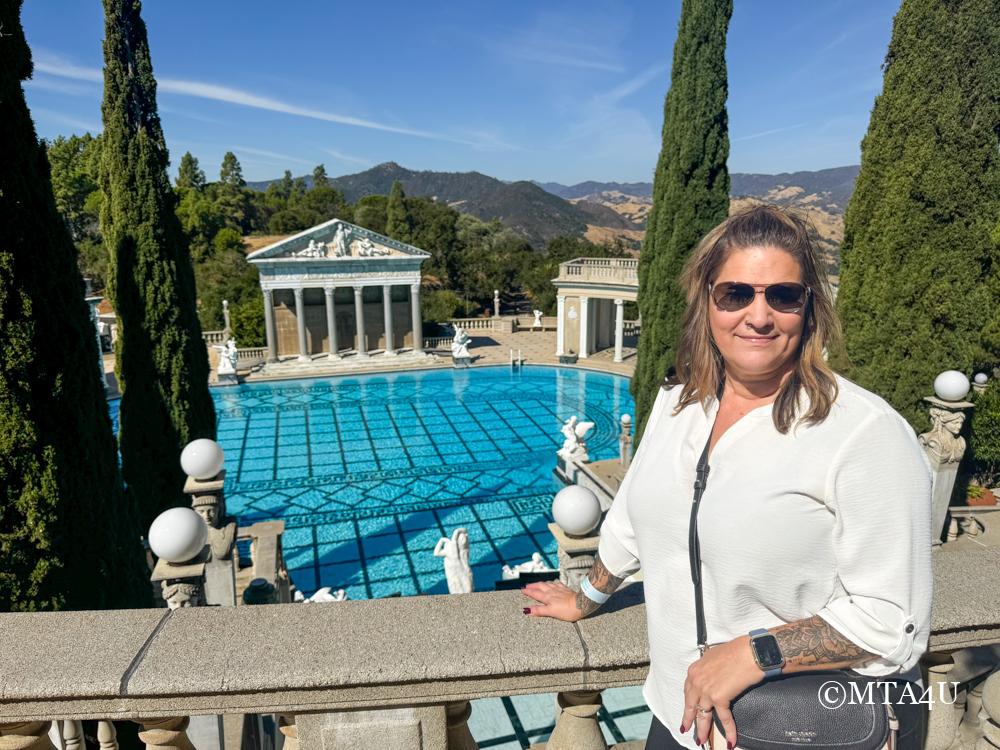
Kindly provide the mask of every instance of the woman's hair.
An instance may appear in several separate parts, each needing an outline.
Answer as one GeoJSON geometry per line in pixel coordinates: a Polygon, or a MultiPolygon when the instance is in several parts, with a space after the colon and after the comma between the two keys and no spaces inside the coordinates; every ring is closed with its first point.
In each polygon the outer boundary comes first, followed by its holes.
{"type": "Polygon", "coordinates": [[[755,247],[775,247],[789,253],[799,263],[803,284],[811,290],[804,309],[803,329],[793,373],[786,379],[774,403],[773,420],[778,432],[787,433],[795,419],[800,416],[807,423],[819,423],[826,418],[838,392],[835,375],[824,359],[824,349],[840,337],[840,325],[833,306],[833,295],[825,275],[820,268],[815,249],[803,221],[784,209],[771,205],[757,205],[734,214],[710,231],[701,241],[687,260],[680,279],[687,301],[676,359],[676,378],[683,386],[675,413],[698,401],[706,408],[710,398],[720,396],[725,377],[723,358],[712,337],[709,321],[709,285],[714,282],[718,271],[733,251],[755,247]],[[798,415],[800,388],[808,396],[808,408],[805,414],[798,415]]]}

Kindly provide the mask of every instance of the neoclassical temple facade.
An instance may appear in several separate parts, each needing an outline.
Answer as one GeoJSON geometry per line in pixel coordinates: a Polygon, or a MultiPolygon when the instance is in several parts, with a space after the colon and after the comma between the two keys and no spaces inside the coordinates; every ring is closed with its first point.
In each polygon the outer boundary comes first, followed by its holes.
{"type": "Polygon", "coordinates": [[[248,261],[258,267],[264,302],[268,363],[292,356],[305,363],[320,355],[335,359],[348,355],[364,359],[376,353],[391,357],[405,349],[415,354],[423,354],[420,299],[421,265],[430,253],[336,218],[249,254],[248,261]]]}
{"type": "Polygon", "coordinates": [[[578,258],[560,264],[558,277],[552,280],[557,289],[557,324],[556,355],[574,354],[583,359],[599,350],[614,346],[614,362],[621,362],[623,358],[624,314],[624,302],[637,300],[638,284],[638,258],[578,258]]]}

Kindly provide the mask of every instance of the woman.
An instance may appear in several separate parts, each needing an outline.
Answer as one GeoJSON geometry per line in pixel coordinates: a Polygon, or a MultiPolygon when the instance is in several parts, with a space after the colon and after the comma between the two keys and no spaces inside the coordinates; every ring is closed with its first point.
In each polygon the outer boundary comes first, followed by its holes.
{"type": "MultiPolygon", "coordinates": [[[[579,594],[558,583],[532,583],[523,591],[537,603],[524,613],[574,621],[593,613],[627,577],[642,567],[650,644],[650,671],[643,694],[654,716],[646,748],[695,748],[708,739],[713,712],[719,716],[730,749],[739,741],[729,705],[734,697],[772,674],[845,667],[884,679],[919,679],[918,661],[928,644],[931,593],[930,470],[912,429],[884,400],[830,371],[823,352],[839,332],[830,290],[802,221],[774,206],[757,206],[732,216],[710,232],[693,252],[681,277],[688,303],[677,353],[677,385],[659,390],[639,448],[601,528],[598,556],[579,594]],[[707,444],[709,472],[698,519],[709,649],[699,658],[688,544],[695,467],[707,444]]],[[[922,747],[926,708],[897,702],[901,749],[922,747]]],[[[894,703],[902,692],[903,682],[889,692],[894,703]]]]}

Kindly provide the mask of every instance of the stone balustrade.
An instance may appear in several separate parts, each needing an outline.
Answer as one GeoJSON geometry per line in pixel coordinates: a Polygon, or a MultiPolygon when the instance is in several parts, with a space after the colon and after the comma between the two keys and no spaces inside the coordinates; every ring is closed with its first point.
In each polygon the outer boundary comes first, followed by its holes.
{"type": "Polygon", "coordinates": [[[455,318],[449,319],[448,323],[454,327],[460,327],[466,330],[493,330],[493,318],[455,318]]]}
{"type": "Polygon", "coordinates": [[[560,264],[558,280],[569,281],[597,281],[615,283],[625,285],[636,285],[638,281],[638,258],[577,258],[560,264]]]}
{"type": "MultiPolygon", "coordinates": [[[[26,747],[24,736],[53,720],[111,719],[140,720],[150,737],[171,734],[170,747],[184,747],[183,718],[193,714],[279,714],[285,737],[296,736],[304,750],[335,747],[330,737],[351,738],[351,748],[388,747],[385,737],[422,736],[417,748],[475,748],[465,723],[471,699],[533,693],[560,693],[566,722],[576,727],[587,714],[571,707],[595,704],[602,689],[641,683],[649,666],[641,584],[621,590],[598,616],[573,624],[522,616],[524,599],[518,591],[338,602],[322,605],[284,605],[89,612],[0,614],[0,750],[26,747]]],[[[935,595],[930,648],[939,664],[954,650],[1000,643],[1000,587],[995,576],[970,575],[970,571],[996,571],[1000,565],[1000,548],[952,550],[946,545],[934,551],[935,595]]],[[[556,730],[570,732],[560,717],[556,730]]],[[[587,742],[579,750],[594,750],[587,742]]]]}
{"type": "Polygon", "coordinates": [[[207,345],[224,344],[226,341],[227,335],[227,331],[223,330],[216,330],[212,331],[202,331],[202,336],[204,341],[207,345]]]}
{"type": "Polygon", "coordinates": [[[250,347],[248,348],[241,348],[237,349],[238,361],[237,368],[242,369],[252,368],[262,364],[266,361],[267,351],[267,347],[250,347]]]}

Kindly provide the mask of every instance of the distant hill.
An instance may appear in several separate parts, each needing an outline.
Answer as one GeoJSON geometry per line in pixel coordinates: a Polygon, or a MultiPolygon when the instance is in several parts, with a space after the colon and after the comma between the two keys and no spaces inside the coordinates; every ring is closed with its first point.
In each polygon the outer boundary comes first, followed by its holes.
{"type": "MultiPolygon", "coordinates": [[[[393,162],[386,162],[363,172],[333,178],[329,181],[352,203],[367,195],[387,195],[395,179],[401,181],[407,195],[431,197],[487,221],[495,218],[523,235],[538,248],[558,235],[585,236],[595,242],[612,241],[620,237],[637,250],[644,234],[646,218],[652,202],[652,184],[646,182],[628,183],[588,181],[569,186],[551,182],[505,182],[478,172],[457,173],[409,170],[393,162]]],[[[843,236],[843,214],[860,167],[854,166],[771,175],[732,173],[733,209],[755,202],[770,202],[798,209],[812,222],[829,271],[834,276],[837,270],[839,245],[843,236]]],[[[247,183],[253,189],[264,190],[274,181],[247,183]]],[[[311,174],[303,179],[311,185],[311,174]]]]}

